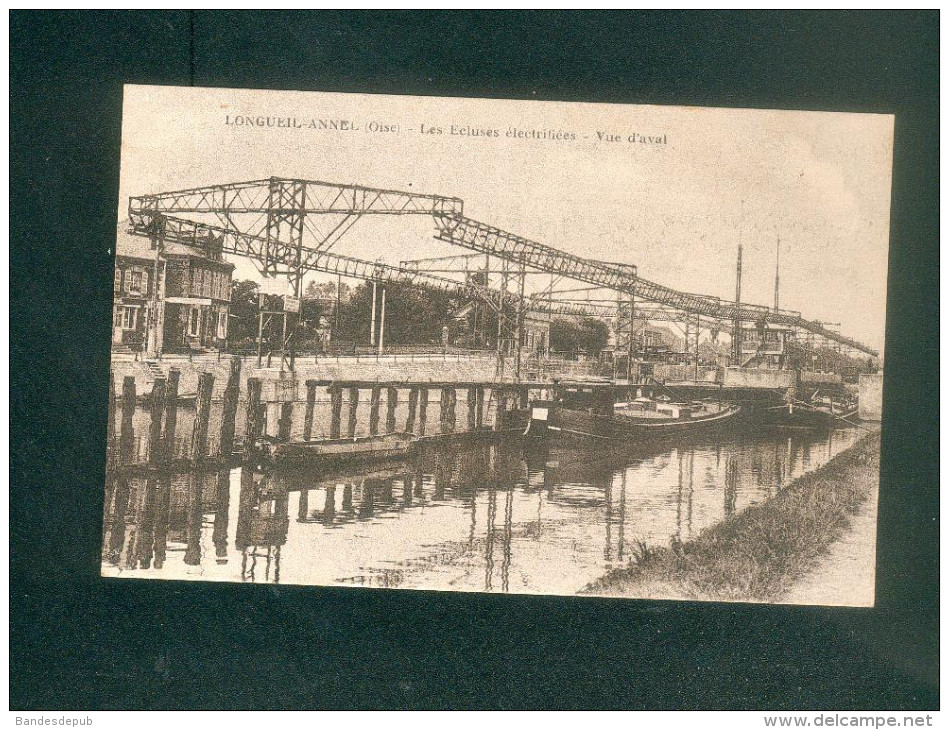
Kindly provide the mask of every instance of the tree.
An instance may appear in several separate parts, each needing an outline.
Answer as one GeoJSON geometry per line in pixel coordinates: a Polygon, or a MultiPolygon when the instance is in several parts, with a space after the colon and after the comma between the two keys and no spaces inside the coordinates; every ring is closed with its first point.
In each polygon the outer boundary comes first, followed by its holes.
{"type": "Polygon", "coordinates": [[[232,280],[231,285],[231,299],[229,310],[228,340],[233,343],[257,337],[258,325],[258,297],[259,287],[256,282],[248,280],[232,280]]]}
{"type": "Polygon", "coordinates": [[[579,343],[580,349],[584,351],[589,355],[597,355],[607,346],[609,339],[609,326],[601,320],[590,317],[584,317],[581,321],[579,327],[579,343]]]}
{"type": "Polygon", "coordinates": [[[576,353],[579,348],[579,328],[575,322],[569,319],[558,317],[551,322],[550,329],[550,344],[551,350],[555,352],[576,353]]]}
{"type": "MultiPolygon", "coordinates": [[[[231,344],[238,347],[249,345],[257,340],[259,323],[259,283],[249,280],[234,280],[231,285],[231,296],[228,338],[231,344]]],[[[308,349],[313,347],[318,339],[317,331],[323,306],[317,301],[305,296],[301,303],[301,309],[298,320],[294,320],[294,315],[288,315],[290,324],[297,322],[295,334],[297,349],[308,349]]],[[[278,312],[283,311],[283,298],[275,295],[265,295],[264,306],[267,311],[278,312]]],[[[273,326],[283,329],[278,314],[278,318],[273,326]]],[[[275,330],[271,330],[264,335],[272,337],[275,330]]]]}
{"type": "MultiPolygon", "coordinates": [[[[307,285],[304,292],[304,297],[310,299],[325,299],[337,300],[337,282],[331,280],[318,283],[312,279],[307,285]]],[[[349,301],[351,294],[351,287],[345,282],[339,282],[339,297],[340,301],[345,302],[349,301]]]]}
{"type": "MultiPolygon", "coordinates": [[[[386,284],[385,342],[391,344],[440,344],[443,326],[451,322],[451,313],[459,303],[458,297],[445,292],[433,291],[397,284],[386,284]]],[[[372,312],[372,284],[367,282],[355,287],[348,301],[341,306],[338,339],[353,341],[362,344],[369,344],[372,312]]],[[[377,287],[377,327],[383,287],[380,283],[377,287]]]]}
{"type": "Polygon", "coordinates": [[[598,319],[590,317],[585,317],[577,321],[565,318],[556,318],[551,322],[550,339],[551,350],[555,352],[564,352],[573,354],[582,352],[592,356],[597,355],[605,348],[609,340],[609,326],[604,322],[598,319]]]}

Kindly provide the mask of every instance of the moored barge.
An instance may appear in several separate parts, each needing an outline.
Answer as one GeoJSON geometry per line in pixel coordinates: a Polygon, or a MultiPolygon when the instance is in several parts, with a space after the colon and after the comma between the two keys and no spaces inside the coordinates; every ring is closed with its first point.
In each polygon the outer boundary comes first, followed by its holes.
{"type": "Polygon", "coordinates": [[[732,421],[742,411],[740,406],[710,401],[679,403],[640,397],[626,402],[614,402],[615,389],[577,386],[560,389],[551,400],[532,402],[525,435],[546,439],[589,444],[633,444],[644,440],[668,436],[690,434],[724,426],[732,421]]]}

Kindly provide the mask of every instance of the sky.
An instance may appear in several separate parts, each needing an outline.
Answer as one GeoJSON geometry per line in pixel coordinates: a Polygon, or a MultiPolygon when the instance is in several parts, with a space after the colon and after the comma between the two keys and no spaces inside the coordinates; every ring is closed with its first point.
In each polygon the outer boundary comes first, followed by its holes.
{"type": "MultiPolygon", "coordinates": [[[[840,324],[841,331],[883,352],[893,129],[892,115],[603,104],[143,86],[125,87],[119,219],[127,218],[128,196],[272,177],[300,178],[460,197],[468,217],[580,256],[636,264],[641,277],[678,289],[733,300],[737,246],[743,246],[742,302],[773,304],[776,247],[781,246],[780,305],[813,319],[840,324]],[[337,130],[310,128],[315,120],[344,120],[357,129],[337,130]],[[274,127],[240,123],[270,117],[274,127]]],[[[435,240],[432,219],[424,216],[364,216],[334,249],[338,253],[393,263],[412,258],[468,253],[435,240]]],[[[236,278],[257,278],[251,262],[237,260],[236,278]]]]}

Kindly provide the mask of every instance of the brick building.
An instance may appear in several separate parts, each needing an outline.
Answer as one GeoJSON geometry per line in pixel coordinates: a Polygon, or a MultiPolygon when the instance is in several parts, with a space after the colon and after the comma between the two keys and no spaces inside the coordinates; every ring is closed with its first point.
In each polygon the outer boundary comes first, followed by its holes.
{"type": "Polygon", "coordinates": [[[234,266],[224,261],[222,255],[211,246],[196,248],[177,243],[165,243],[159,251],[148,238],[128,234],[124,221],[117,231],[114,291],[114,309],[112,342],[114,351],[181,352],[221,349],[226,345],[231,281],[234,266]]]}

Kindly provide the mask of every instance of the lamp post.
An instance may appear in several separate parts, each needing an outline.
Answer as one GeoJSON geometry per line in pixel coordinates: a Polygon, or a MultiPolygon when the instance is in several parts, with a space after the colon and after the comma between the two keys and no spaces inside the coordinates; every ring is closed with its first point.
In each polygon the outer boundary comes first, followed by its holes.
{"type": "Polygon", "coordinates": [[[151,240],[156,252],[152,277],[152,298],[146,338],[146,350],[148,354],[160,359],[162,354],[163,342],[162,331],[161,302],[159,296],[159,287],[160,265],[163,249],[163,237],[153,233],[151,240]]]}

